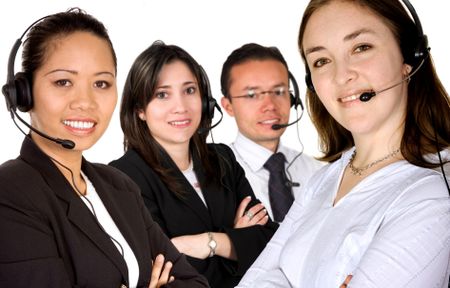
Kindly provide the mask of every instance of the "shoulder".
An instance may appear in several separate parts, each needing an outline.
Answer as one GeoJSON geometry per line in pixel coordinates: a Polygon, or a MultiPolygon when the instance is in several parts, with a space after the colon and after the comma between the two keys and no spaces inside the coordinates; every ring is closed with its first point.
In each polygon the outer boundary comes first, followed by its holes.
{"type": "Polygon", "coordinates": [[[404,185],[404,189],[407,196],[412,201],[422,201],[428,199],[444,198],[448,198],[449,196],[447,188],[441,173],[435,170],[416,166],[409,163],[406,163],[403,168],[397,175],[403,179],[401,185],[404,185]],[[403,174],[403,177],[400,175],[403,174]]]}
{"type": "Polygon", "coordinates": [[[234,154],[232,150],[228,145],[221,143],[210,143],[208,144],[207,144],[209,152],[210,151],[212,151],[219,154],[225,154],[223,155],[230,154],[234,155],[234,154]]]}
{"type": "Polygon", "coordinates": [[[0,166],[0,208],[5,202],[7,207],[15,207],[14,209],[18,211],[39,211],[44,212],[41,214],[52,213],[46,205],[48,204],[46,200],[48,193],[48,186],[40,171],[39,171],[21,159],[17,159],[7,161],[0,166]]]}
{"type": "Polygon", "coordinates": [[[22,185],[29,186],[31,182],[35,182],[39,179],[41,179],[41,174],[34,168],[21,159],[14,159],[3,163],[0,167],[0,185],[2,185],[2,192],[8,186],[14,185],[18,186],[22,185]],[[23,181],[17,181],[19,180],[25,180],[23,181]]]}
{"type": "Polygon", "coordinates": [[[7,176],[13,175],[15,174],[26,166],[25,162],[22,161],[18,159],[13,159],[15,160],[9,160],[0,165],[0,178],[4,178],[7,176]]]}
{"type": "Polygon", "coordinates": [[[124,167],[141,165],[145,164],[145,162],[143,158],[135,151],[136,150],[130,149],[126,151],[124,155],[117,159],[110,162],[109,165],[115,167],[119,168],[124,167]]]}
{"type": "MultiPolygon", "coordinates": [[[[89,163],[89,164],[95,172],[96,175],[91,179],[93,182],[97,181],[101,181],[114,188],[118,190],[139,190],[136,184],[129,176],[119,169],[115,167],[108,165],[97,163],[89,163]]],[[[88,177],[92,177],[89,174],[88,177]]]]}
{"type": "Polygon", "coordinates": [[[218,159],[218,161],[222,161],[229,162],[229,164],[233,165],[238,163],[236,159],[235,155],[233,151],[228,145],[220,143],[211,143],[207,145],[208,147],[208,151],[218,159]]]}

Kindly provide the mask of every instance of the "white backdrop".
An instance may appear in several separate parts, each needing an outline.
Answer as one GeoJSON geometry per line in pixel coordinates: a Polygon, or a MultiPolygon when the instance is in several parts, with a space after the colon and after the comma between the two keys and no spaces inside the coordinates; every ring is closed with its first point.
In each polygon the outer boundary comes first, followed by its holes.
{"type": "MultiPolygon", "coordinates": [[[[263,45],[277,46],[283,54],[300,87],[302,101],[305,93],[303,65],[297,49],[297,36],[299,25],[307,0],[274,1],[270,0],[234,0],[218,1],[196,0],[131,0],[125,1],[99,0],[15,0],[0,2],[0,10],[3,14],[0,18],[0,85],[6,82],[8,56],[14,42],[32,22],[45,15],[66,10],[70,7],[80,7],[103,22],[108,29],[118,57],[118,88],[120,97],[123,84],[128,70],[137,55],[158,38],[168,44],[176,44],[187,50],[205,69],[209,76],[214,97],[220,102],[220,74],[223,63],[232,50],[248,42],[256,42],[263,45]]],[[[447,89],[450,90],[449,59],[447,47],[450,23],[447,6],[447,0],[411,0],[419,15],[425,32],[428,36],[431,49],[438,73],[447,89]]],[[[122,155],[123,151],[122,142],[123,138],[119,123],[118,104],[109,128],[101,140],[84,155],[91,161],[106,163],[122,155]]],[[[0,126],[1,132],[0,163],[18,155],[23,136],[11,120],[3,98],[0,101],[0,126]]],[[[298,126],[305,153],[319,156],[316,133],[306,112],[298,126]]],[[[234,120],[224,112],[224,118],[221,124],[212,131],[215,142],[229,143],[233,141],[237,130],[234,120]]],[[[300,149],[300,144],[297,138],[297,126],[290,126],[282,137],[286,145],[300,149]]],[[[16,72],[20,71],[20,50],[16,62],[16,72]]],[[[295,119],[295,111],[291,112],[291,121],[295,119]]],[[[220,114],[216,112],[214,122],[218,120],[220,114]]],[[[23,118],[29,119],[26,113],[23,118]]]]}

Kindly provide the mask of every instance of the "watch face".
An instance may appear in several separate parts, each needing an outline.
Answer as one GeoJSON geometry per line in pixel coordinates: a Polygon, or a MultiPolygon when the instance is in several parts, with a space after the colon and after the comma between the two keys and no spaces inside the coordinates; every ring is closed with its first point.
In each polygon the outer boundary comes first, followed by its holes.
{"type": "Polygon", "coordinates": [[[212,247],[210,248],[215,249],[217,245],[216,241],[215,240],[212,240],[208,243],[209,247],[212,247]]]}

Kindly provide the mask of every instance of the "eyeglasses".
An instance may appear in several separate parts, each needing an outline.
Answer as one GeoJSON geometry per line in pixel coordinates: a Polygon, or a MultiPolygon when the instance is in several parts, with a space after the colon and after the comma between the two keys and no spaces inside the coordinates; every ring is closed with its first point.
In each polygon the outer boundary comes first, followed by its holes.
{"type": "Polygon", "coordinates": [[[288,93],[293,93],[285,88],[285,87],[281,86],[273,89],[272,90],[260,91],[256,89],[249,89],[247,90],[247,94],[243,95],[235,96],[229,96],[234,99],[237,98],[241,98],[258,101],[262,100],[263,96],[267,94],[268,95],[277,97],[281,98],[284,97],[288,95],[288,93]]]}

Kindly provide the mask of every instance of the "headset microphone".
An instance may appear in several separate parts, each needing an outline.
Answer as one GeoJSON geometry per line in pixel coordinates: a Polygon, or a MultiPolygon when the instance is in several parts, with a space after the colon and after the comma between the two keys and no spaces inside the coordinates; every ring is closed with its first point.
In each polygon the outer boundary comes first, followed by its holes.
{"type": "Polygon", "coordinates": [[[401,84],[405,81],[409,80],[411,76],[408,76],[398,83],[389,87],[378,91],[374,91],[366,92],[362,93],[359,98],[361,100],[359,101],[365,102],[369,101],[373,97],[377,95],[378,94],[395,87],[401,84]]]}
{"type": "Polygon", "coordinates": [[[401,84],[405,81],[409,81],[414,74],[420,69],[424,62],[426,58],[424,58],[415,70],[406,77],[401,81],[384,89],[377,91],[371,91],[362,93],[359,98],[361,102],[367,102],[376,95],[395,87],[401,84]]]}
{"type": "Polygon", "coordinates": [[[301,117],[299,117],[294,121],[290,123],[282,124],[275,124],[270,127],[274,130],[279,130],[287,127],[292,125],[296,123],[301,119],[302,115],[299,116],[301,117]]]}
{"type": "MultiPolygon", "coordinates": [[[[11,111],[11,115],[13,120],[17,127],[16,121],[15,123],[14,119],[14,115],[26,126],[32,131],[44,138],[54,142],[58,144],[67,149],[72,149],[75,147],[75,143],[73,141],[66,139],[55,138],[48,135],[40,131],[33,127],[21,118],[14,109],[12,110],[11,111]]],[[[19,130],[23,131],[19,128],[19,130]]]]}

